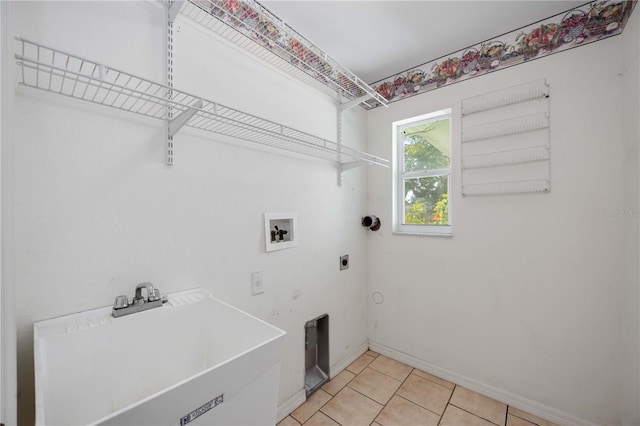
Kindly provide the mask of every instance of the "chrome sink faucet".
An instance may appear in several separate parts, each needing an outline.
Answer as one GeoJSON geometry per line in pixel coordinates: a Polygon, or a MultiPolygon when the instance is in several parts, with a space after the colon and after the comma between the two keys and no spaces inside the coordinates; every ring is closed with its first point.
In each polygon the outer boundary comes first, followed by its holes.
{"type": "Polygon", "coordinates": [[[133,300],[134,304],[137,303],[142,303],[155,301],[160,299],[160,295],[159,290],[155,289],[154,288],[151,282],[144,282],[146,283],[141,283],[136,286],[134,299],[133,300]],[[146,288],[147,296],[146,300],[142,295],[142,290],[146,288]]]}
{"type": "Polygon", "coordinates": [[[137,285],[135,289],[135,294],[130,303],[126,295],[121,295],[116,297],[112,311],[113,317],[119,317],[154,308],[161,307],[163,303],[167,301],[167,296],[161,296],[159,290],[154,288],[150,282],[145,282],[137,285]],[[146,299],[143,295],[143,290],[146,290],[146,299]]]}

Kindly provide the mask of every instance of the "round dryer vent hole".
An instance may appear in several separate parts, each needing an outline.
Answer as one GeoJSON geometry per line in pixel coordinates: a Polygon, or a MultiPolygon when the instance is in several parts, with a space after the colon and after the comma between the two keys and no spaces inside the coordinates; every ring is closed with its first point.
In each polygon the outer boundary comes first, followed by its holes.
{"type": "Polygon", "coordinates": [[[372,294],[372,298],[375,304],[382,304],[384,301],[384,296],[379,292],[375,292],[372,294]]]}

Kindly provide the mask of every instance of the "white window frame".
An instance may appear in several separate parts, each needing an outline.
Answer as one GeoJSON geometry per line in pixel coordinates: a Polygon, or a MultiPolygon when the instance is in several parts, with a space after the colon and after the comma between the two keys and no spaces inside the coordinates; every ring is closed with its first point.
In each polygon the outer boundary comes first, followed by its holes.
{"type": "Polygon", "coordinates": [[[452,204],[451,200],[452,176],[452,164],[453,160],[450,155],[449,168],[411,172],[404,172],[404,140],[403,133],[404,129],[423,123],[449,118],[451,126],[452,116],[452,109],[446,109],[398,121],[392,123],[393,135],[393,155],[392,160],[393,174],[393,187],[392,194],[393,212],[392,216],[393,222],[393,234],[452,236],[452,204]],[[448,213],[449,225],[428,225],[404,224],[404,211],[405,205],[404,180],[408,178],[416,178],[448,175],[448,213]]]}

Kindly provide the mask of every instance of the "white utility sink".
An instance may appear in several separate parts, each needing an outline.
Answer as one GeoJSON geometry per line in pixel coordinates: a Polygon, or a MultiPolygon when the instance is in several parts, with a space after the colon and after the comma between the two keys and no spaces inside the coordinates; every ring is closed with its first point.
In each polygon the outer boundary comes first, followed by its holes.
{"type": "Polygon", "coordinates": [[[112,318],[112,308],[108,307],[34,323],[36,398],[36,425],[85,425],[89,424],[120,425],[275,425],[282,341],[285,332],[216,299],[201,289],[169,294],[168,302],[161,307],[117,318],[112,318]]]}

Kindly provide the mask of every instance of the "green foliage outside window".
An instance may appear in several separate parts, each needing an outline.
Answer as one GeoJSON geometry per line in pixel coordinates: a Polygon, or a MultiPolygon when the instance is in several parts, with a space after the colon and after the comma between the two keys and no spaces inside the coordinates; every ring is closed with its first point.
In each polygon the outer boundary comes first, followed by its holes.
{"type": "MultiPolygon", "coordinates": [[[[404,130],[404,173],[446,169],[450,168],[450,119],[444,119],[416,125],[404,130]]],[[[433,225],[449,225],[448,208],[448,174],[442,175],[404,179],[405,211],[404,224],[433,225]]]]}

